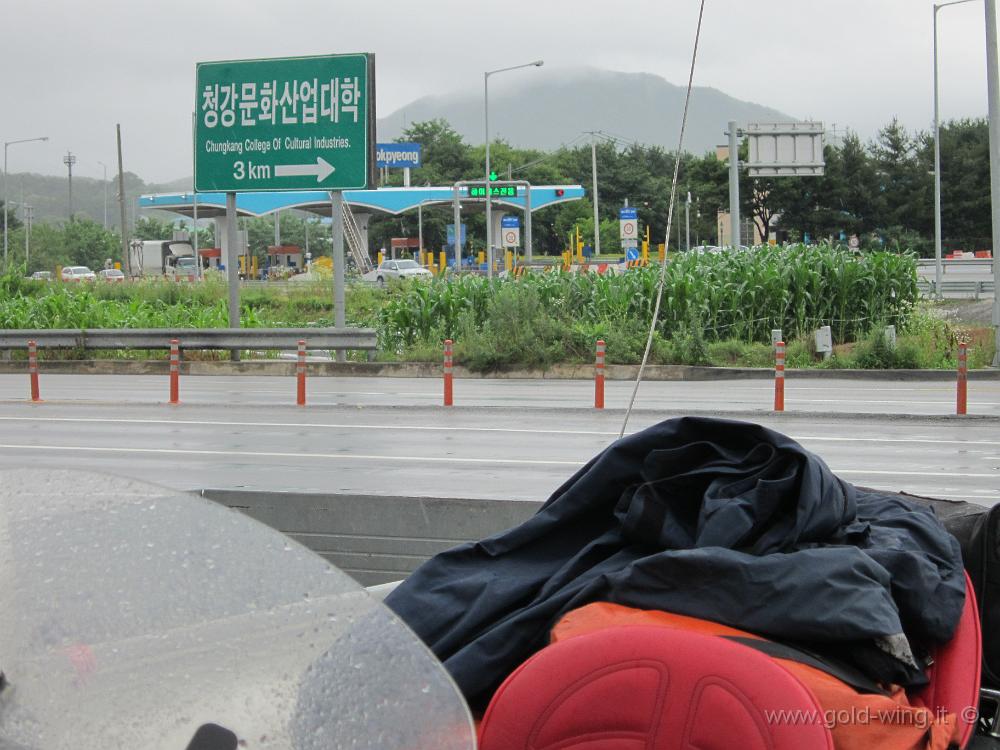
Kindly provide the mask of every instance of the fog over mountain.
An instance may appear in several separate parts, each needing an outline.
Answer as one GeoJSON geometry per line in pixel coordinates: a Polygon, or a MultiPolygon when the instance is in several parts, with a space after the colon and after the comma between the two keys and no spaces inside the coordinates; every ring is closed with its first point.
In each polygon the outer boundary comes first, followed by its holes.
{"type": "MultiPolygon", "coordinates": [[[[629,141],[659,145],[670,150],[676,149],[686,89],[655,75],[580,68],[549,76],[543,67],[511,72],[490,78],[490,131],[492,139],[502,139],[515,146],[552,150],[577,139],[583,131],[599,130],[629,141]]],[[[712,88],[695,87],[692,92],[684,150],[700,154],[726,142],[726,125],[731,119],[741,123],[791,121],[799,118],[756,103],[743,101],[712,88]]],[[[484,143],[484,96],[481,89],[442,96],[422,97],[378,120],[378,139],[381,143],[399,138],[408,124],[439,118],[446,119],[468,144],[484,143]]]]}

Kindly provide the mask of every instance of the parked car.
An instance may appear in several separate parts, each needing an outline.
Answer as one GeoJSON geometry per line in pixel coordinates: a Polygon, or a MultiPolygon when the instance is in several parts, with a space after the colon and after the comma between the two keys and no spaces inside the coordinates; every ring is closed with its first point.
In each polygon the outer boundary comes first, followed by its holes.
{"type": "Polygon", "coordinates": [[[122,270],[115,268],[103,269],[98,272],[98,276],[101,280],[111,282],[124,282],[125,276],[122,270]]]}
{"type": "Polygon", "coordinates": [[[52,281],[54,277],[52,271],[36,271],[31,274],[30,279],[35,280],[48,281],[52,281]]]}
{"type": "Polygon", "coordinates": [[[85,266],[69,266],[63,268],[61,274],[62,281],[92,281],[96,279],[95,273],[89,268],[85,266]]]}
{"type": "Polygon", "coordinates": [[[376,272],[376,281],[380,284],[384,284],[389,278],[398,278],[431,277],[433,274],[428,270],[422,267],[413,260],[386,260],[377,267],[376,272]]]}

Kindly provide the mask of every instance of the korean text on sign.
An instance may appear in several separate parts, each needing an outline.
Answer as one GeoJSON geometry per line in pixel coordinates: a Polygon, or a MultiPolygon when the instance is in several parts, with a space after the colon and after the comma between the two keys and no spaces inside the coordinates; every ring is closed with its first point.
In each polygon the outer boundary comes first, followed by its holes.
{"type": "Polygon", "coordinates": [[[331,79],[322,83],[315,78],[306,80],[253,82],[221,84],[206,84],[201,93],[201,110],[204,126],[208,128],[236,126],[237,122],[244,127],[260,124],[315,124],[319,122],[341,123],[341,117],[356,124],[359,120],[361,94],[358,76],[331,79]]]}

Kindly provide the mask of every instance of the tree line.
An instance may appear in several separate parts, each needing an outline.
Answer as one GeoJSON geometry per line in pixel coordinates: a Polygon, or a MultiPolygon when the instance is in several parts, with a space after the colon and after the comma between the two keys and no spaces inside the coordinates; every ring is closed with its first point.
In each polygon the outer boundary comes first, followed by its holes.
{"type": "MultiPolygon", "coordinates": [[[[866,143],[853,133],[826,145],[824,176],[756,179],[741,170],[741,214],[756,225],[761,235],[776,234],[779,241],[839,240],[856,234],[865,248],[911,249],[923,255],[933,254],[933,133],[910,132],[894,119],[866,143]]],[[[661,147],[627,142],[606,135],[596,145],[601,246],[604,252],[619,251],[618,209],[626,203],[637,208],[641,226],[648,226],[654,243],[664,242],[675,156],[661,147]]],[[[948,121],[941,129],[942,224],[945,250],[990,248],[991,244],[988,123],[983,118],[948,121]]],[[[587,197],[536,211],[533,222],[535,252],[557,254],[569,246],[569,237],[578,227],[585,242],[593,242],[594,228],[591,146],[586,144],[545,151],[516,148],[501,140],[491,144],[491,164],[502,178],[526,180],[535,185],[581,184],[587,197]]],[[[728,162],[714,153],[682,155],[670,248],[685,247],[685,220],[689,218],[691,245],[718,243],[718,212],[728,210],[728,162]]],[[[108,257],[121,262],[119,234],[80,216],[75,221],[36,221],[31,229],[29,270],[81,263],[100,268],[108,257]]],[[[412,170],[411,185],[449,185],[459,180],[480,178],[485,164],[485,146],[467,144],[447,122],[439,119],[412,124],[399,139],[422,144],[422,166],[412,170]]],[[[314,257],[330,253],[329,224],[293,211],[281,214],[281,242],[309,248],[314,257]]],[[[417,212],[397,217],[375,215],[369,223],[370,249],[388,247],[392,237],[417,237],[417,212]]],[[[449,206],[426,206],[423,211],[424,246],[434,251],[443,248],[453,209],[449,206]]],[[[240,219],[249,236],[250,251],[261,258],[274,239],[273,217],[240,219]]],[[[185,222],[140,216],[132,233],[136,239],[167,239],[185,222]]],[[[18,208],[8,210],[9,253],[13,262],[23,262],[26,230],[18,208]]],[[[475,250],[486,234],[483,214],[464,217],[475,250]]],[[[211,225],[199,227],[199,246],[212,247],[215,243],[211,225]]],[[[386,186],[402,185],[402,171],[390,171],[386,186]]],[[[741,144],[741,158],[746,158],[746,142],[741,144]]]]}

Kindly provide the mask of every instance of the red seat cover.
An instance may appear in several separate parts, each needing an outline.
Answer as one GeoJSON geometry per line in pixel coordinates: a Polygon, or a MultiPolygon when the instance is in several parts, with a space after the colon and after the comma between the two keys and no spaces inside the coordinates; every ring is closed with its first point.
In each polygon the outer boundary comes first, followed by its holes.
{"type": "Polygon", "coordinates": [[[966,602],[955,634],[950,642],[937,649],[934,655],[934,663],[928,673],[930,684],[913,698],[913,703],[935,711],[942,709],[957,716],[959,725],[963,727],[960,746],[966,746],[975,728],[975,715],[973,711],[978,705],[981,674],[982,638],[978,608],[971,581],[966,573],[966,602]]]}
{"type": "Polygon", "coordinates": [[[743,750],[833,750],[832,738],[822,723],[822,712],[810,690],[768,656],[736,643],[697,633],[650,626],[625,626],[582,635],[548,646],[519,667],[498,689],[480,726],[480,750],[728,750],[739,747],[743,750]],[[804,711],[816,720],[776,721],[768,712],[804,711]]]}

